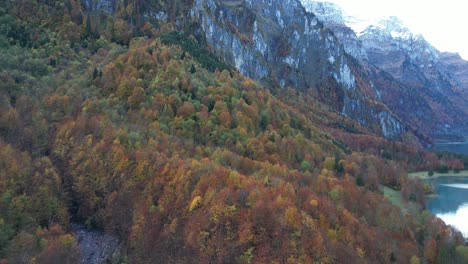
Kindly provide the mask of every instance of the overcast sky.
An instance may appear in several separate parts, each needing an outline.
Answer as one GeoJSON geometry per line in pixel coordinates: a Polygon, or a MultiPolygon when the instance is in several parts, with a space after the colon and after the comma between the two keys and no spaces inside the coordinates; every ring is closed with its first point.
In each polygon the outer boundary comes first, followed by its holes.
{"type": "Polygon", "coordinates": [[[360,18],[368,20],[375,20],[382,17],[395,16],[399,17],[409,29],[416,33],[422,34],[433,46],[442,51],[458,52],[466,60],[468,60],[468,1],[462,0],[445,0],[441,1],[429,0],[331,0],[322,0],[336,3],[341,6],[347,14],[360,18]]]}

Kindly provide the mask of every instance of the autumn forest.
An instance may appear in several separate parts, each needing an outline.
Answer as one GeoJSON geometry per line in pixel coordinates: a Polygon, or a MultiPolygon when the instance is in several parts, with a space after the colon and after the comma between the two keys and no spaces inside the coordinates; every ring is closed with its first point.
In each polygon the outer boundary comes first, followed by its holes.
{"type": "Polygon", "coordinates": [[[468,166],[468,158],[461,155],[426,151],[420,142],[411,137],[412,144],[383,138],[333,110],[314,95],[289,88],[265,87],[244,76],[212,53],[209,47],[174,22],[183,8],[183,1],[154,1],[153,6],[174,11],[166,23],[150,23],[138,14],[139,6],[131,1],[120,1],[115,15],[87,11],[79,0],[1,0],[0,9],[0,263],[80,263],[79,244],[70,227],[71,223],[80,223],[91,229],[100,229],[119,238],[121,247],[108,263],[467,263],[468,250],[463,236],[426,210],[425,195],[431,190],[423,181],[408,176],[409,171],[436,170],[442,167],[461,170],[468,166]],[[403,209],[391,203],[383,194],[384,187],[400,191],[405,204],[403,209]]]}

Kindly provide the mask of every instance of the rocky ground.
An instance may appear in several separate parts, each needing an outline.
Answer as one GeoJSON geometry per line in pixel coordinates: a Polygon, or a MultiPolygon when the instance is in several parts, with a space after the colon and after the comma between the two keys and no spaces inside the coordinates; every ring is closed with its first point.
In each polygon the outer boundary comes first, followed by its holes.
{"type": "Polygon", "coordinates": [[[75,234],[78,244],[80,249],[81,257],[80,263],[93,264],[99,264],[104,263],[112,258],[113,254],[120,251],[119,246],[119,240],[115,237],[105,233],[103,231],[86,229],[83,225],[77,224],[72,224],[72,229],[75,234]]]}

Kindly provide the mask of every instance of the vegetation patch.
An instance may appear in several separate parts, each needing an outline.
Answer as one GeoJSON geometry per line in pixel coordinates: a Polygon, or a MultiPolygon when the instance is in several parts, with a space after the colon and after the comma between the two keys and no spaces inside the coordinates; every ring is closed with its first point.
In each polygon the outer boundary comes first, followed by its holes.
{"type": "Polygon", "coordinates": [[[167,44],[167,45],[172,44],[180,46],[184,51],[190,53],[198,63],[199,63],[205,68],[212,72],[213,72],[217,69],[220,71],[226,70],[230,71],[235,69],[233,67],[225,63],[199,43],[189,37],[183,33],[178,31],[172,31],[161,36],[162,43],[167,44]]]}
{"type": "Polygon", "coordinates": [[[406,209],[407,208],[403,199],[400,191],[392,189],[392,188],[385,186],[383,186],[384,195],[393,205],[397,206],[402,209],[406,209]]]}

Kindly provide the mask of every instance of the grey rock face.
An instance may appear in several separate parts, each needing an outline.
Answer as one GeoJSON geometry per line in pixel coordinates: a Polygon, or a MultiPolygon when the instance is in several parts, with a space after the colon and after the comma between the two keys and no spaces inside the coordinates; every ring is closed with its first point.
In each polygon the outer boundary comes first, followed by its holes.
{"type": "Polygon", "coordinates": [[[311,87],[315,87],[323,82],[323,76],[331,76],[339,83],[348,89],[355,89],[355,84],[342,50],[339,44],[331,33],[326,31],[316,17],[306,12],[298,1],[294,0],[277,1],[226,1],[198,0],[191,13],[193,17],[199,20],[208,42],[217,51],[223,51],[222,56],[228,61],[234,64],[240,72],[256,80],[262,80],[274,75],[281,86],[292,86],[302,90],[311,87]]]}
{"type": "Polygon", "coordinates": [[[87,10],[94,11],[103,11],[104,13],[111,14],[115,12],[116,8],[116,0],[81,0],[81,1],[83,5],[87,10]]]}
{"type": "Polygon", "coordinates": [[[344,47],[345,51],[350,55],[359,60],[367,60],[367,54],[363,46],[361,41],[356,34],[351,28],[347,26],[347,22],[348,18],[345,17],[340,7],[333,3],[327,2],[320,2],[309,0],[300,0],[303,5],[307,11],[312,13],[317,16],[319,20],[323,21],[324,25],[332,30],[340,42],[344,47]]]}
{"type": "Polygon", "coordinates": [[[312,13],[316,15],[320,20],[327,24],[345,25],[346,23],[343,13],[340,7],[334,3],[328,2],[321,2],[310,0],[300,0],[301,3],[307,11],[312,13]]]}
{"type": "Polygon", "coordinates": [[[461,91],[465,96],[465,98],[468,98],[468,61],[462,59],[459,54],[446,52],[444,52],[439,54],[440,60],[442,64],[445,68],[454,83],[461,91]]]}

